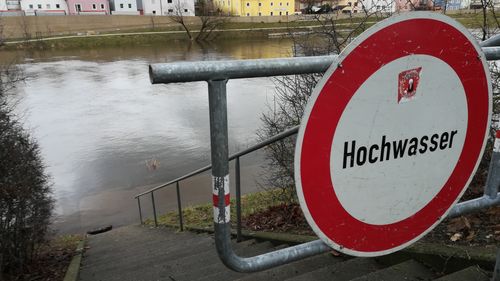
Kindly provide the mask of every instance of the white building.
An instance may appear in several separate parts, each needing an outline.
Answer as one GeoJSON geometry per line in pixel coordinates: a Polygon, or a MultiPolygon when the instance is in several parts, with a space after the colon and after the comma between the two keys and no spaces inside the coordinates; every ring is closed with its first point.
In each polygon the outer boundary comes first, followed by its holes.
{"type": "Polygon", "coordinates": [[[143,0],[142,4],[144,13],[144,15],[173,15],[178,13],[177,10],[184,16],[194,16],[195,14],[194,0],[143,0]]]}
{"type": "Polygon", "coordinates": [[[64,15],[68,14],[68,8],[66,0],[21,0],[21,8],[27,16],[30,15],[64,15]]]}
{"type": "Polygon", "coordinates": [[[110,1],[111,13],[113,15],[139,15],[139,13],[136,0],[112,0],[110,1]]]}
{"type": "Polygon", "coordinates": [[[23,11],[21,9],[20,0],[0,0],[0,16],[19,16],[23,15],[23,11]]]}
{"type": "Polygon", "coordinates": [[[8,11],[7,6],[7,2],[4,0],[0,0],[0,11],[3,12],[8,11]]]}
{"type": "Polygon", "coordinates": [[[363,9],[369,12],[369,13],[376,12],[381,12],[390,13],[395,12],[395,1],[391,0],[359,0],[361,7],[362,12],[364,10],[363,9]]]}
{"type": "Polygon", "coordinates": [[[468,9],[470,8],[471,0],[462,0],[461,3],[461,4],[460,8],[463,9],[468,9]]]}
{"type": "Polygon", "coordinates": [[[1,15],[3,15],[18,16],[22,14],[21,5],[22,4],[18,2],[21,0],[0,0],[0,11],[1,15]]]}

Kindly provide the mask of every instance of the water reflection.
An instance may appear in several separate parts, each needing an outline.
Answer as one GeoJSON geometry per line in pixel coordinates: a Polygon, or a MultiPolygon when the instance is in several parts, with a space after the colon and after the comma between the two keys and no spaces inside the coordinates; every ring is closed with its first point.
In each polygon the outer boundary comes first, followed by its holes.
{"type": "Polygon", "coordinates": [[[102,61],[137,60],[147,60],[153,62],[190,61],[202,60],[235,59],[265,58],[286,57],[293,54],[293,45],[289,39],[253,39],[251,40],[223,40],[204,44],[200,44],[182,40],[177,40],[162,44],[154,43],[137,46],[107,47],[102,47],[97,49],[59,50],[33,50],[28,52],[22,51],[4,51],[0,52],[0,61],[8,61],[14,57],[19,56],[29,62],[73,60],[102,61]]]}
{"type": "MultiPolygon", "coordinates": [[[[87,228],[108,223],[119,225],[137,221],[136,203],[133,199],[133,195],[151,185],[169,180],[208,163],[209,159],[209,135],[207,85],[203,82],[186,84],[150,85],[147,68],[149,63],[182,60],[198,60],[239,59],[288,56],[291,52],[291,45],[289,41],[266,40],[262,41],[226,41],[201,47],[177,41],[165,46],[145,46],[129,48],[108,48],[93,50],[35,52],[22,57],[25,62],[22,66],[31,80],[17,89],[17,96],[21,98],[17,110],[25,116],[23,120],[39,141],[49,171],[53,177],[58,213],[57,227],[64,231],[79,232],[87,228]],[[146,161],[151,159],[159,160],[160,165],[155,171],[147,170],[146,161]]],[[[228,82],[228,105],[230,149],[234,151],[255,143],[255,131],[260,125],[259,115],[266,109],[266,101],[272,97],[274,85],[270,79],[241,79],[228,82]]],[[[245,183],[247,192],[255,189],[254,175],[259,173],[260,155],[247,158],[245,183]]],[[[192,203],[210,199],[210,193],[189,187],[184,203],[192,203]]],[[[175,198],[166,190],[165,195],[157,200],[162,203],[159,208],[165,210],[174,206],[175,198]]],[[[7,59],[20,53],[1,53],[0,59],[7,59]]],[[[202,185],[202,178],[191,180],[191,185],[202,185]]]]}

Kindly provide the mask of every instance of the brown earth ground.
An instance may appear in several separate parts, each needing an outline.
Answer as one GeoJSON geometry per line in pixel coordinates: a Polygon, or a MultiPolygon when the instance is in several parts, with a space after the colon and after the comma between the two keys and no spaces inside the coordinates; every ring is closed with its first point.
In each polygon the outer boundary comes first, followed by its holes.
{"type": "MultiPolygon", "coordinates": [[[[467,215],[451,219],[446,219],[442,222],[421,240],[425,242],[442,243],[453,245],[473,246],[494,245],[500,243],[500,206],[496,206],[477,213],[467,215]]],[[[267,210],[244,217],[242,221],[243,227],[249,230],[275,232],[284,232],[298,234],[315,235],[309,226],[304,216],[300,207],[297,203],[293,203],[269,207],[267,210]]],[[[464,201],[483,196],[483,188],[479,184],[484,182],[484,180],[475,180],[475,187],[469,188],[460,201],[464,201]]]]}
{"type": "Polygon", "coordinates": [[[73,257],[76,253],[78,242],[84,238],[80,235],[66,235],[51,238],[48,242],[40,246],[33,260],[33,262],[24,269],[22,274],[17,273],[3,276],[5,281],[22,281],[26,280],[35,281],[54,281],[63,280],[67,269],[73,257]]]}

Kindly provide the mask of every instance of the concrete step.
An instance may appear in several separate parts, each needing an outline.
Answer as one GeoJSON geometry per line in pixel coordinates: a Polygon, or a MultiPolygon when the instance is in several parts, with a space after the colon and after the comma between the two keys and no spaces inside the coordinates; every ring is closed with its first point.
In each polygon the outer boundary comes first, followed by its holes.
{"type": "Polygon", "coordinates": [[[394,265],[390,267],[377,271],[368,274],[351,280],[356,281],[399,281],[403,280],[408,281],[416,281],[431,280],[435,277],[432,271],[423,265],[413,260],[409,260],[402,263],[394,265]]]}
{"type": "Polygon", "coordinates": [[[125,245],[118,245],[114,248],[110,248],[107,252],[91,252],[92,248],[90,248],[86,254],[88,255],[92,254],[98,256],[90,262],[83,263],[84,266],[100,267],[106,264],[110,264],[114,267],[119,266],[122,264],[147,263],[156,259],[161,256],[180,257],[190,255],[193,251],[191,247],[193,247],[200,251],[208,250],[214,247],[213,239],[207,237],[203,238],[195,237],[189,240],[180,241],[176,244],[159,242],[142,248],[130,249],[125,245]],[[119,259],[112,259],[119,253],[119,259]],[[184,243],[189,243],[190,247],[186,247],[184,243]]]}
{"type": "MultiPolygon", "coordinates": [[[[255,273],[244,273],[236,272],[225,267],[224,269],[217,272],[211,273],[197,280],[200,281],[211,281],[215,280],[220,281],[224,281],[235,280],[242,277],[254,274],[255,273]]],[[[269,249],[267,252],[273,251],[289,247],[288,245],[282,244],[284,245],[279,245],[273,248],[274,249],[269,249]]],[[[238,255],[243,256],[237,252],[239,251],[235,251],[238,255]]]]}
{"type": "MultiPolygon", "coordinates": [[[[181,232],[166,228],[151,228],[139,226],[127,226],[88,238],[88,247],[83,257],[79,281],[141,281],[164,280],[188,281],[195,280],[201,281],[260,280],[270,281],[277,280],[300,281],[310,280],[365,281],[435,280],[436,276],[429,268],[403,255],[396,258],[378,259],[337,257],[329,253],[312,257],[257,273],[245,274],[232,271],[223,265],[216,252],[213,235],[181,232]]],[[[233,242],[233,248],[239,256],[252,256],[287,247],[283,244],[276,246],[270,242],[259,242],[255,240],[248,240],[240,243],[233,242]]],[[[436,279],[443,281],[488,280],[488,275],[475,266],[463,269],[464,265],[454,273],[436,279]]]]}
{"type": "MultiPolygon", "coordinates": [[[[157,248],[154,246],[160,244],[165,245],[177,245],[181,243],[190,243],[187,241],[207,240],[214,239],[210,236],[205,234],[201,235],[193,233],[179,233],[172,235],[165,229],[150,229],[138,227],[124,227],[105,233],[89,237],[87,247],[90,249],[86,252],[90,252],[97,257],[117,250],[124,254],[127,253],[133,253],[145,248],[152,251],[157,248]]],[[[99,259],[93,259],[97,262],[99,259]]]]}
{"type": "Polygon", "coordinates": [[[340,257],[336,257],[329,253],[324,254],[311,257],[301,260],[297,261],[274,268],[260,272],[238,279],[237,280],[241,281],[264,280],[283,280],[299,275],[330,265],[344,261],[345,259],[340,257]]]}
{"type": "MultiPolygon", "coordinates": [[[[208,250],[202,251],[192,251],[189,256],[177,257],[168,255],[160,257],[158,259],[147,264],[133,264],[124,270],[126,272],[126,276],[122,273],[116,275],[116,270],[112,270],[101,272],[95,276],[101,276],[105,280],[171,280],[171,276],[180,275],[195,270],[202,265],[206,267],[220,262],[214,246],[213,244],[208,250]]],[[[253,243],[246,246],[235,246],[238,247],[254,247],[253,243]]]]}
{"type": "MultiPolygon", "coordinates": [[[[194,251],[192,255],[179,259],[175,259],[171,262],[165,262],[161,264],[160,274],[163,276],[168,274],[168,276],[180,275],[193,271],[193,267],[195,268],[201,265],[205,268],[217,264],[221,263],[215,248],[214,244],[211,249],[205,252],[194,251]]],[[[233,247],[237,253],[246,252],[251,252],[256,251],[267,250],[272,245],[267,243],[261,244],[254,240],[249,240],[239,243],[233,243],[233,247]]],[[[213,273],[211,272],[207,272],[204,275],[213,273]]]]}
{"type": "MultiPolygon", "coordinates": [[[[190,280],[197,280],[205,277],[211,274],[221,272],[226,272],[230,270],[219,260],[218,256],[213,258],[213,262],[206,261],[205,263],[199,264],[195,267],[190,268],[190,270],[180,274],[176,274],[168,275],[172,278],[177,281],[190,280]]],[[[267,242],[258,243],[253,245],[249,247],[244,248],[244,251],[234,251],[242,255],[243,253],[247,256],[252,256],[264,253],[273,250],[274,246],[271,242],[265,241],[267,242]]],[[[164,272],[160,272],[161,275],[164,272]]]]}
{"type": "Polygon", "coordinates": [[[491,277],[489,277],[487,273],[481,269],[475,266],[472,266],[467,268],[439,278],[435,280],[438,281],[489,281],[491,277]]]}
{"type": "Polygon", "coordinates": [[[357,277],[359,277],[384,268],[384,266],[373,259],[365,258],[355,258],[338,263],[327,265],[321,268],[292,278],[286,279],[288,281],[309,281],[313,280],[322,281],[332,280],[339,281],[347,281],[357,277]]]}
{"type": "Polygon", "coordinates": [[[109,239],[98,241],[90,241],[87,245],[88,247],[97,253],[101,252],[106,253],[117,249],[122,247],[126,245],[126,249],[120,249],[124,251],[133,252],[139,249],[144,248],[154,248],[154,245],[160,244],[165,245],[173,246],[181,244],[190,243],[190,241],[209,241],[209,240],[213,241],[213,237],[204,235],[205,236],[183,236],[178,236],[178,239],[171,238],[170,240],[164,239],[159,239],[155,237],[152,237],[151,240],[145,241],[117,241],[109,239]],[[94,247],[95,244],[99,247],[94,247]]]}
{"type": "MultiPolygon", "coordinates": [[[[187,271],[191,271],[193,266],[199,264],[209,265],[220,262],[216,252],[213,239],[208,237],[197,237],[188,240],[184,239],[173,245],[170,243],[166,244],[160,241],[153,247],[149,246],[148,249],[132,252],[132,256],[123,253],[124,249],[121,251],[113,252],[112,255],[120,257],[116,259],[112,259],[107,255],[98,259],[101,263],[94,261],[91,263],[83,263],[84,272],[81,279],[93,280],[96,276],[100,276],[105,280],[114,280],[115,277],[120,276],[116,274],[120,268],[126,268],[127,273],[126,277],[119,277],[118,280],[154,280],[158,278],[158,272],[162,273],[167,272],[171,275],[175,273],[181,273],[187,271]]],[[[255,247],[257,243],[255,240],[248,240],[241,243],[233,243],[234,248],[238,251],[248,251],[245,249],[258,250],[264,248],[273,247],[270,243],[255,247]]]]}

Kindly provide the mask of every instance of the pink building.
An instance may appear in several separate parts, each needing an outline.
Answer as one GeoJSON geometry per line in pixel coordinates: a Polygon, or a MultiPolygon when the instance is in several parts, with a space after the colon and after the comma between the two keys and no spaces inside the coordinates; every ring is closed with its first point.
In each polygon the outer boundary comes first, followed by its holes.
{"type": "Polygon", "coordinates": [[[68,9],[70,15],[109,15],[110,11],[109,0],[67,0],[68,9]]]}

